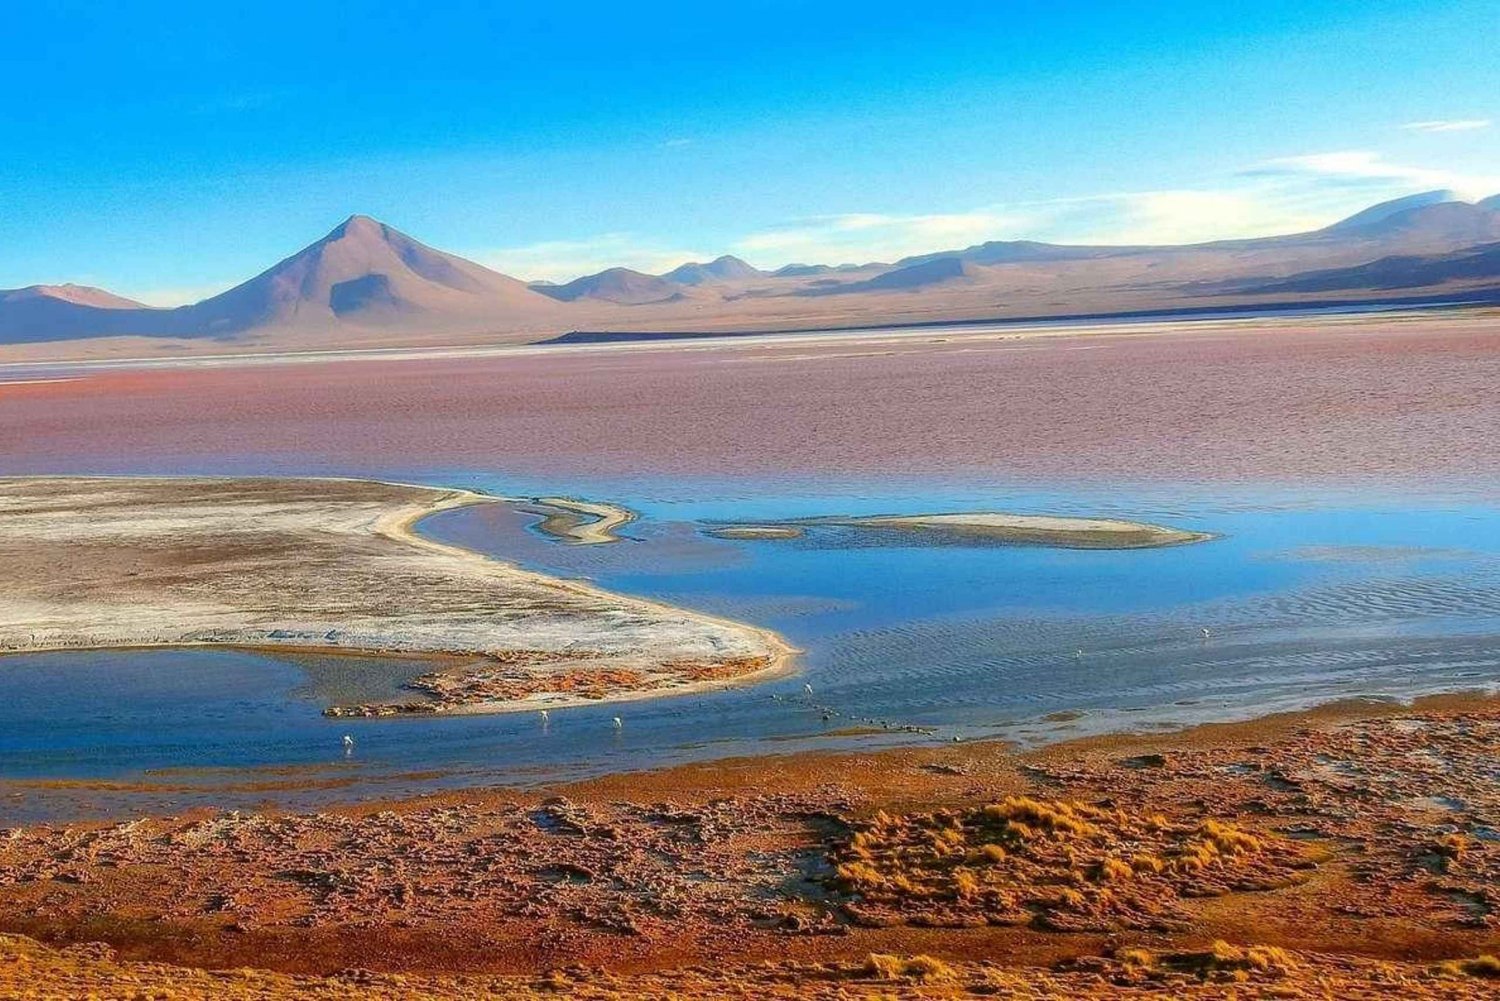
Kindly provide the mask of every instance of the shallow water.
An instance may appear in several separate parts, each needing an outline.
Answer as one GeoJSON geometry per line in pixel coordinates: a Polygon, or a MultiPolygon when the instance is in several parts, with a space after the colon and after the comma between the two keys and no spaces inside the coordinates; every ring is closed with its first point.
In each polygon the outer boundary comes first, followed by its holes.
{"type": "Polygon", "coordinates": [[[210,650],[48,654],[0,659],[8,697],[0,706],[0,777],[24,782],[0,788],[0,821],[171,808],[198,803],[299,805],[479,783],[529,783],[674,762],[749,753],[998,737],[1031,744],[1121,728],[1144,729],[1250,716],[1353,696],[1406,698],[1432,691],[1484,688],[1500,682],[1500,509],[1469,499],[1424,502],[1335,492],[1284,494],[1242,488],[1010,490],[823,481],[773,484],[638,477],[568,483],[511,480],[463,471],[429,471],[404,477],[525,496],[567,493],[623,503],[643,515],[614,546],[568,546],[535,532],[536,517],[501,504],[466,508],[429,518],[422,532],[543,570],[772,627],[805,650],[798,675],[740,689],[631,704],[554,711],[546,728],[534,715],[358,720],[325,720],[319,710],[328,703],[390,696],[421,664],[210,650]],[[1218,533],[1212,542],[1154,550],[1088,551],[1028,547],[836,546],[821,540],[723,540],[706,535],[705,522],[953,510],[1114,516],[1218,533]],[[352,755],[339,749],[344,732],[357,738],[352,755]],[[619,733],[608,722],[618,712],[627,723],[619,733]],[[55,782],[99,779],[84,789],[55,782]]]}

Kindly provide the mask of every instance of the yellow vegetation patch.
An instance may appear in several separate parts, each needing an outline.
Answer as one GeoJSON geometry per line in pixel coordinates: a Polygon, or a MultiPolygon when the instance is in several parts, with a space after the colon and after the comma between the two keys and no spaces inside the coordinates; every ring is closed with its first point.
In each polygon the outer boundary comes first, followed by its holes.
{"type": "Polygon", "coordinates": [[[885,980],[900,980],[907,979],[929,982],[955,979],[956,974],[952,967],[940,960],[924,954],[908,957],[903,957],[891,954],[871,953],[866,960],[864,971],[868,977],[885,980]]]}
{"type": "Polygon", "coordinates": [[[1493,955],[1485,954],[1472,959],[1450,961],[1439,965],[1438,970],[1440,975],[1453,977],[1458,976],[1500,979],[1500,959],[1493,955]]]}
{"type": "Polygon", "coordinates": [[[843,906],[856,922],[880,925],[902,922],[930,926],[1033,923],[1045,927],[1080,930],[1120,927],[1166,927],[1181,919],[1180,900],[1286,883],[1310,864],[1297,844],[1277,836],[1251,833],[1224,821],[1174,822],[1159,814],[1141,816],[1107,805],[1013,796],[981,806],[895,816],[881,811],[855,831],[834,858],[836,887],[851,897],[843,906]]]}

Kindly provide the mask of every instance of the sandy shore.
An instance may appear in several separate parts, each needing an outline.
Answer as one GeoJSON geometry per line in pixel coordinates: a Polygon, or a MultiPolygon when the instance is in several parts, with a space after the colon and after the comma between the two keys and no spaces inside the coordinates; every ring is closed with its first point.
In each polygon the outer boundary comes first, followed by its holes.
{"type": "MultiPolygon", "coordinates": [[[[357,480],[37,477],[0,480],[0,652],[91,648],[206,645],[324,649],[439,657],[443,665],[413,683],[424,695],[399,708],[406,711],[505,711],[687,692],[785,668],[791,650],[769,631],[537,574],[413,534],[412,525],[434,512],[492,500],[471,492],[357,480]]],[[[394,707],[350,707],[359,714],[384,714],[394,707]]]]}
{"type": "Polygon", "coordinates": [[[60,944],[97,940],[109,943],[58,951],[21,938],[0,938],[0,989],[54,997],[128,983],[168,985],[190,997],[268,996],[279,989],[323,996],[468,997],[483,989],[519,998],[550,990],[583,997],[928,997],[1113,998],[1118,997],[1463,998],[1492,996],[1500,928],[1493,888],[1500,876],[1500,795],[1492,776],[1500,743],[1500,705],[1494,700],[1442,696],[1410,706],[1353,704],[1170,735],[1111,736],[1018,755],[995,743],[739,760],[594,780],[537,792],[473,791],[307,814],[215,813],[0,831],[0,930],[60,944]],[[216,985],[191,968],[258,968],[216,985]]]}

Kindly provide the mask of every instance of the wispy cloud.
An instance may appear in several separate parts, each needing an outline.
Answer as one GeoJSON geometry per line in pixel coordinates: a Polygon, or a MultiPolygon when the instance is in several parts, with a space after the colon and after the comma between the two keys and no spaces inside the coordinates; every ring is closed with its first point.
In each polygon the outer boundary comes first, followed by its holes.
{"type": "Polygon", "coordinates": [[[1248,176],[1301,177],[1329,184],[1362,187],[1394,186],[1404,188],[1396,194],[1422,189],[1449,189],[1465,197],[1481,197],[1500,190],[1500,176],[1471,174],[1452,170],[1393,163],[1377,152],[1366,150],[1347,150],[1274,159],[1247,171],[1248,176]]]}
{"type": "Polygon", "coordinates": [[[1102,194],[1084,197],[993,205],[962,213],[907,215],[851,214],[801,220],[746,236],[734,244],[732,249],[763,268],[794,261],[825,263],[889,261],[912,255],[997,240],[1030,239],[1062,243],[1109,244],[1168,244],[1276,234],[1314,228],[1333,218],[1294,204],[1271,206],[1248,191],[1214,190],[1164,190],[1102,194]]]}
{"type": "Polygon", "coordinates": [[[659,144],[661,148],[668,149],[677,149],[686,147],[692,145],[694,141],[690,138],[680,137],[665,140],[659,144]]]}
{"type": "MultiPolygon", "coordinates": [[[[792,262],[837,264],[885,261],[996,240],[1026,239],[1072,244],[1175,244],[1265,236],[1317,229],[1382,200],[1432,189],[1453,190],[1459,197],[1476,198],[1500,192],[1500,177],[1392,161],[1372,150],[1342,150],[1276,158],[1204,181],[1202,185],[1158,190],[1113,192],[1058,199],[993,203],[968,210],[937,213],[852,212],[791,219],[731,238],[726,249],[765,269],[792,262]]],[[[522,278],[562,281],[617,265],[660,274],[686,260],[708,260],[724,251],[683,249],[628,233],[612,233],[582,240],[554,241],[488,251],[473,256],[490,266],[522,278]]]]}
{"type": "Polygon", "coordinates": [[[661,273],[692,260],[708,261],[717,254],[669,247],[628,233],[608,233],[583,239],[550,241],[473,252],[467,255],[486,266],[527,281],[543,280],[561,282],[616,266],[628,267],[647,273],[661,273]]]}
{"type": "Polygon", "coordinates": [[[890,260],[937,248],[980,242],[1024,223],[1022,217],[983,209],[965,213],[902,215],[866,213],[834,215],[797,220],[744,237],[733,244],[733,251],[759,262],[783,264],[792,261],[816,263],[866,262],[877,259],[890,260]]]}
{"type": "Polygon", "coordinates": [[[1492,119],[1453,119],[1443,120],[1437,120],[1417,121],[1405,123],[1400,127],[1405,130],[1426,133],[1441,133],[1471,131],[1484,129],[1492,126],[1492,119]]]}
{"type": "Polygon", "coordinates": [[[151,306],[172,307],[195,303],[218,294],[233,286],[237,282],[229,281],[222,284],[160,288],[111,290],[117,294],[151,306]]]}

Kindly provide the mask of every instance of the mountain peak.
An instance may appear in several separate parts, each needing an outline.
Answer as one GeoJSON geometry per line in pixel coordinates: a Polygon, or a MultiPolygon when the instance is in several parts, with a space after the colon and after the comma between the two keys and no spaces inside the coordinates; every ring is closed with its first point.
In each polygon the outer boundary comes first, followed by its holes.
{"type": "Polygon", "coordinates": [[[1403,213],[1432,206],[1462,201],[1454,191],[1446,189],[1438,189],[1392,199],[1369,207],[1327,227],[1325,231],[1331,233],[1345,233],[1355,230],[1361,230],[1384,222],[1403,213]]]}
{"type": "Polygon", "coordinates": [[[339,324],[382,327],[421,322],[435,327],[484,325],[499,317],[545,317],[557,308],[556,302],[509,277],[462,258],[433,249],[368,215],[351,215],[321,239],[236,288],[185,309],[183,322],[192,330],[220,336],[263,327],[323,329],[339,324]]]}
{"type": "Polygon", "coordinates": [[[624,305],[636,305],[654,302],[660,302],[682,297],[682,293],[676,285],[663,278],[649,275],[624,267],[613,267],[599,273],[582,277],[561,285],[541,286],[533,284],[532,288],[554,299],[565,302],[586,299],[602,300],[624,305]]]}
{"type": "Polygon", "coordinates": [[[660,277],[678,284],[696,285],[708,282],[733,281],[762,277],[766,274],[739,258],[727,254],[719,257],[708,263],[691,262],[684,264],[660,277]]]}
{"type": "Polygon", "coordinates": [[[30,300],[49,300],[104,309],[134,309],[147,308],[141,303],[95,287],[68,283],[54,285],[38,284],[11,290],[0,289],[0,302],[18,302],[30,300]]]}
{"type": "Polygon", "coordinates": [[[331,231],[325,239],[330,240],[349,238],[365,238],[386,239],[390,234],[398,232],[370,216],[359,214],[352,214],[331,231]]]}

